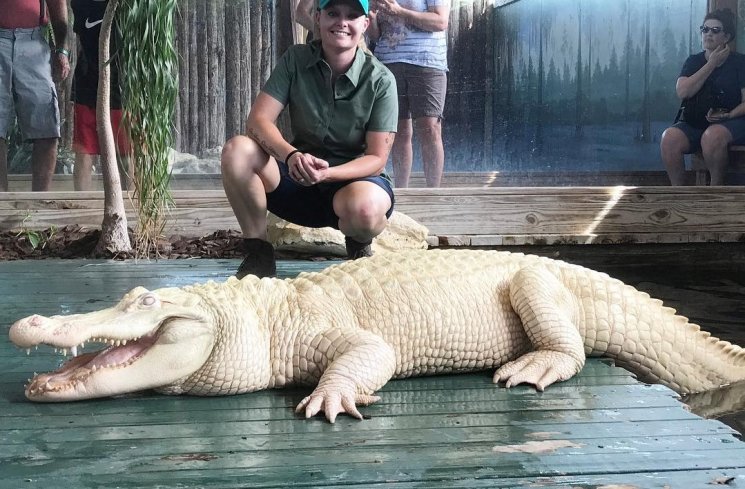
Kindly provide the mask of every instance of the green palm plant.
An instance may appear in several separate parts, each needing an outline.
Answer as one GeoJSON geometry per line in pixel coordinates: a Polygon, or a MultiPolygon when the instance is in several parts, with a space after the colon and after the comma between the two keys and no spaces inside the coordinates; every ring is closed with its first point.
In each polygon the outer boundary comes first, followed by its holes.
{"type": "Polygon", "coordinates": [[[133,148],[135,198],[137,202],[138,222],[135,248],[138,256],[148,256],[153,249],[157,254],[157,240],[161,235],[173,202],[170,191],[169,151],[173,144],[173,121],[178,90],[178,60],[175,44],[174,11],[177,4],[176,0],[121,0],[121,6],[118,12],[117,23],[122,41],[119,45],[120,80],[124,113],[124,126],[128,132],[133,148]]]}

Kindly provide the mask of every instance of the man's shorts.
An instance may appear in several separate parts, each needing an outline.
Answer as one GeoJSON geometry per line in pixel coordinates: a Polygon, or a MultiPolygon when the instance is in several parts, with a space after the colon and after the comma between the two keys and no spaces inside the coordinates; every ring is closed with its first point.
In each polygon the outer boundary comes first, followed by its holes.
{"type": "Polygon", "coordinates": [[[40,28],[29,29],[0,29],[0,137],[7,138],[14,111],[17,116],[22,135],[25,140],[56,138],[60,137],[60,117],[55,86],[52,77],[50,47],[43,37],[40,28]]]}
{"type": "MultiPolygon", "coordinates": [[[[679,122],[671,126],[680,130],[685,134],[689,141],[690,146],[687,154],[692,154],[701,150],[701,139],[705,129],[696,128],[685,122],[679,122]]],[[[732,135],[733,139],[732,144],[745,144],[745,117],[739,117],[718,123],[728,129],[732,135]]]]}
{"type": "MultiPolygon", "coordinates": [[[[75,104],[74,111],[74,124],[73,149],[76,153],[92,155],[100,155],[100,149],[97,131],[97,126],[96,109],[83,104],[75,104]]],[[[122,109],[112,109],[110,113],[112,128],[117,149],[117,153],[121,155],[127,155],[131,154],[131,148],[128,137],[121,127],[122,109]]]]}
{"type": "Polygon", "coordinates": [[[445,71],[406,63],[392,63],[386,65],[395,77],[398,92],[399,114],[399,119],[406,119],[428,117],[442,118],[444,109],[447,85],[447,76],[445,71]]]}
{"type": "Polygon", "coordinates": [[[333,209],[333,198],[336,192],[353,181],[369,181],[379,186],[385,190],[391,199],[391,206],[386,214],[387,219],[392,214],[395,200],[392,188],[389,180],[382,176],[366,177],[340,182],[322,183],[307,187],[295,182],[289,175],[289,168],[285,162],[277,162],[280,172],[280,183],[274,191],[266,194],[267,202],[267,209],[278,217],[295,224],[311,228],[330,227],[338,229],[338,218],[333,209]]]}

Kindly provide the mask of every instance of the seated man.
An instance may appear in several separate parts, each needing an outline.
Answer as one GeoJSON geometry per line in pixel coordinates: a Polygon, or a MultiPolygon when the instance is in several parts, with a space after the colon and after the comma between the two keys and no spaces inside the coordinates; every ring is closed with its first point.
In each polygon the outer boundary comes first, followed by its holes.
{"type": "Polygon", "coordinates": [[[266,240],[266,209],[284,219],[303,226],[338,228],[346,237],[348,257],[352,259],[371,254],[370,244],[373,238],[383,231],[393,210],[394,197],[390,180],[383,172],[393,141],[397,125],[397,96],[394,76],[377,60],[357,47],[369,24],[367,0],[321,0],[315,18],[321,37],[308,44],[291,46],[279,61],[252,107],[247,122],[247,136],[235,136],[224,145],[221,163],[224,189],[244,235],[246,257],[235,275],[240,278],[248,274],[272,277],[276,272],[273,248],[266,240]],[[290,111],[293,139],[292,144],[284,139],[275,122],[286,105],[290,111]]]}

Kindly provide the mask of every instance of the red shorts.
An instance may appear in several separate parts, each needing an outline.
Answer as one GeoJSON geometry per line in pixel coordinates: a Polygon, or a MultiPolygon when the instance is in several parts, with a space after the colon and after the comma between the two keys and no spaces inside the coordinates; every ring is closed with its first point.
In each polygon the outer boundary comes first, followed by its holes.
{"type": "MultiPolygon", "coordinates": [[[[96,123],[96,109],[82,104],[75,104],[74,113],[74,124],[73,147],[74,151],[82,154],[99,155],[100,151],[96,123]]],[[[127,155],[131,153],[131,147],[127,135],[121,128],[122,109],[112,109],[110,113],[113,132],[118,154],[122,154],[127,155]]]]}

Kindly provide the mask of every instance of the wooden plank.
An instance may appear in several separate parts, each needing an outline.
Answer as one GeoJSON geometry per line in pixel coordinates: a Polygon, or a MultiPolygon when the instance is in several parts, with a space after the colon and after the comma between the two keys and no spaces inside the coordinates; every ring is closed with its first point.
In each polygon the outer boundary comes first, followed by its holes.
{"type": "MultiPolygon", "coordinates": [[[[706,189],[661,187],[638,188],[616,187],[546,188],[488,188],[402,189],[397,192],[397,209],[427,226],[432,235],[445,237],[445,245],[483,245],[559,243],[669,242],[740,241],[745,235],[745,225],[740,210],[745,188],[731,187],[706,189]]],[[[98,228],[102,215],[102,192],[71,192],[49,193],[42,197],[38,193],[0,193],[0,229],[42,229],[73,224],[98,228]]],[[[178,191],[174,193],[175,205],[165,233],[200,236],[222,229],[237,229],[237,223],[222,191],[178,191]]],[[[128,214],[134,219],[131,202],[127,200],[128,214]]]]}
{"type": "MultiPolygon", "coordinates": [[[[446,172],[441,180],[442,187],[495,187],[560,186],[564,187],[577,186],[609,186],[613,185],[638,186],[663,186],[669,184],[669,179],[664,171],[629,171],[577,172],[504,172],[497,171],[475,172],[446,172]]],[[[173,173],[170,184],[172,190],[218,190],[222,188],[221,174],[173,173]]],[[[31,174],[10,174],[8,178],[9,190],[13,192],[29,191],[31,185],[31,174]]],[[[58,174],[52,180],[50,192],[74,191],[72,175],[58,174]]],[[[426,184],[423,172],[412,172],[410,179],[410,188],[425,188],[426,184]]],[[[95,173],[92,177],[92,189],[103,190],[102,176],[95,173]]],[[[240,124],[232,120],[228,120],[229,127],[240,129],[240,124]]],[[[231,135],[241,131],[232,129],[231,135]]],[[[182,91],[182,96],[188,95],[188,91],[182,91]]],[[[231,27],[235,23],[228,23],[231,27]]]]}
{"type": "MultiPolygon", "coordinates": [[[[38,404],[24,401],[21,384],[32,369],[46,370],[60,359],[46,348],[28,357],[4,340],[0,342],[0,487],[328,487],[354,485],[361,487],[530,487],[536,484],[635,484],[639,487],[680,483],[682,488],[732,477],[739,483],[745,473],[745,444],[732,436],[733,430],[716,421],[704,420],[683,409],[673,392],[661,386],[642,386],[625,371],[591,358],[581,374],[540,394],[526,386],[506,389],[492,385],[490,372],[392,381],[381,390],[382,402],[362,409],[370,418],[360,422],[343,416],[334,424],[297,418],[292,409],[309,388],[295,388],[216,398],[164,396],[151,393],[74,403],[38,404]],[[557,449],[543,453],[501,453],[494,448],[545,440],[559,442],[557,449]]],[[[8,278],[0,284],[0,322],[10,325],[18,313],[26,315],[42,309],[84,312],[115,302],[122,291],[140,283],[152,288],[229,276],[239,260],[194,260],[149,262],[77,261],[52,260],[41,262],[0,262],[0,274],[8,278]]],[[[305,268],[320,269],[329,263],[279,262],[284,275],[290,276],[305,268]]]]}

